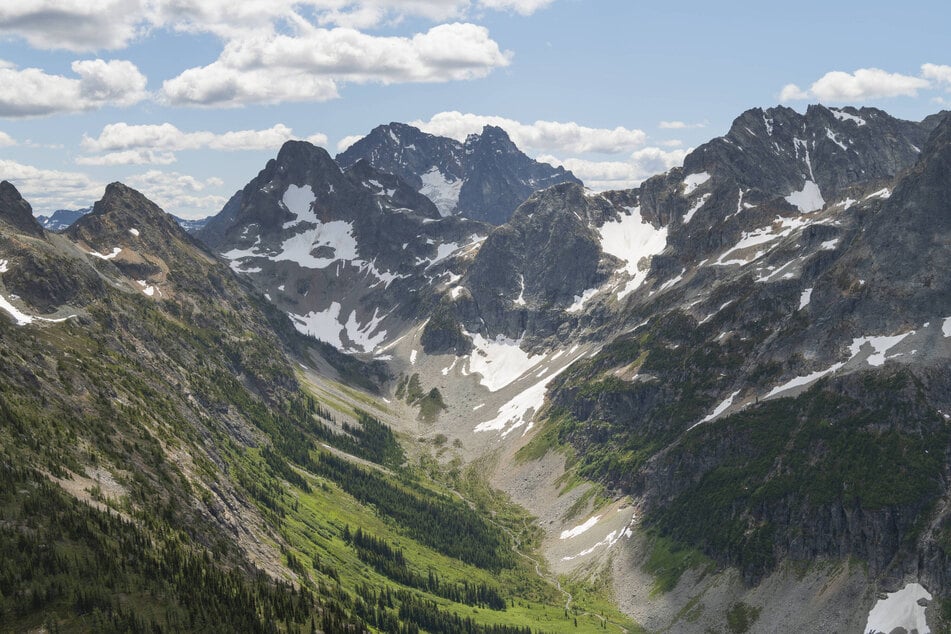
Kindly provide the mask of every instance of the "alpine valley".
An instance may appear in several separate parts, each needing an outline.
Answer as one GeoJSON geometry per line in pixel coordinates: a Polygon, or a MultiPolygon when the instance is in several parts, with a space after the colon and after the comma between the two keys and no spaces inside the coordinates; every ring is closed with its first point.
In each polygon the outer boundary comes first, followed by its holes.
{"type": "Polygon", "coordinates": [[[687,154],[683,164],[625,191],[593,192],[570,172],[531,159],[491,125],[461,143],[397,123],[379,126],[336,157],[305,141],[290,141],[212,219],[185,226],[133,189],[113,182],[90,210],[54,214],[43,226],[12,184],[0,186],[0,622],[10,631],[437,632],[951,632],[951,115],[943,112],[912,123],[875,109],[813,105],[803,114],[785,107],[744,111],[727,132],[687,154]]]}

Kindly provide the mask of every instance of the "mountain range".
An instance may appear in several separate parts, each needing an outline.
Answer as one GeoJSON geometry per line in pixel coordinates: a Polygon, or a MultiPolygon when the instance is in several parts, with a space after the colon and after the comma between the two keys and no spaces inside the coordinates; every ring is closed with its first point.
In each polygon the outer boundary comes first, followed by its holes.
{"type": "MultiPolygon", "coordinates": [[[[336,157],[304,141],[289,142],[218,214],[191,234],[142,195],[118,183],[62,234],[45,231],[12,184],[0,184],[0,305],[12,319],[0,321],[5,371],[0,377],[7,507],[15,510],[0,534],[10,562],[38,561],[40,544],[16,551],[17,540],[51,494],[65,510],[41,522],[44,535],[65,534],[81,554],[135,547],[143,566],[123,565],[118,588],[100,580],[89,598],[72,585],[83,572],[55,562],[29,578],[30,610],[23,595],[3,606],[15,626],[150,623],[169,628],[225,615],[235,588],[267,598],[232,614],[230,623],[264,628],[280,614],[289,628],[422,630],[567,631],[576,625],[657,631],[940,631],[951,623],[951,514],[947,502],[951,469],[951,283],[951,118],[944,112],[910,123],[875,109],[813,107],[802,113],[784,107],[741,113],[728,132],[688,153],[683,164],[626,191],[592,192],[565,170],[534,162],[493,126],[461,143],[396,123],[379,127],[336,157]],[[160,588],[148,587],[146,565],[181,572],[160,588]],[[192,605],[182,573],[214,579],[192,605]],[[120,523],[138,541],[129,547],[109,541],[120,523]],[[400,508],[430,513],[427,531],[400,508]],[[467,626],[453,604],[479,607],[467,626]],[[98,528],[76,532],[77,516],[98,528]]],[[[12,563],[0,576],[3,597],[27,583],[12,563]]]]}

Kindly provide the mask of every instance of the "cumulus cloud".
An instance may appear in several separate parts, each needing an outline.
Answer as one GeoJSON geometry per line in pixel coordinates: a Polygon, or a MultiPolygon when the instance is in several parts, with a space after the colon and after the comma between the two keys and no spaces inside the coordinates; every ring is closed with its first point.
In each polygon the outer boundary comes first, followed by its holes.
{"type": "Polygon", "coordinates": [[[490,9],[513,11],[523,15],[529,15],[552,4],[554,0],[480,0],[480,6],[490,9]]]}
{"type": "Polygon", "coordinates": [[[468,0],[275,0],[236,3],[232,0],[204,0],[200,2],[185,3],[178,0],[153,0],[147,14],[149,23],[187,32],[209,32],[227,39],[237,39],[262,30],[262,25],[268,27],[281,21],[300,26],[309,24],[301,16],[305,13],[312,16],[318,26],[336,26],[363,29],[377,27],[387,23],[397,23],[408,17],[415,17],[437,22],[465,18],[473,4],[468,0]]]}
{"type": "Polygon", "coordinates": [[[852,73],[838,71],[830,71],[813,83],[807,91],[794,84],[787,84],[780,92],[780,101],[800,100],[814,98],[827,102],[857,102],[872,99],[905,96],[916,97],[919,90],[930,88],[928,79],[896,73],[892,73],[876,68],[861,68],[852,73]]]}
{"type": "MultiPolygon", "coordinates": [[[[196,3],[171,0],[19,0],[0,4],[0,35],[20,37],[36,48],[80,51],[124,48],[140,35],[159,29],[198,34],[213,34],[225,42],[218,59],[207,65],[191,68],[164,82],[161,95],[167,103],[193,105],[272,103],[288,101],[322,101],[337,98],[340,83],[444,82],[479,78],[510,63],[511,53],[500,49],[484,27],[463,22],[469,14],[487,9],[533,13],[553,0],[257,0],[239,3],[232,0],[205,0],[196,3]],[[431,21],[437,25],[407,37],[373,35],[360,30],[396,24],[409,16],[431,21]]],[[[111,76],[96,76],[97,69],[86,64],[73,70],[85,78],[82,104],[114,96],[116,105],[127,105],[130,94],[113,67],[111,76]]],[[[40,99],[26,103],[53,111],[62,110],[62,104],[52,107],[40,99]]],[[[47,86],[52,80],[45,75],[39,78],[47,86]]]]}
{"type": "Polygon", "coordinates": [[[575,158],[560,159],[550,155],[539,156],[538,160],[565,167],[570,170],[584,182],[587,187],[600,191],[635,187],[648,178],[682,164],[684,157],[691,151],[681,149],[668,151],[655,147],[647,147],[633,152],[626,161],[598,161],[575,158]]]}
{"type": "MultiPolygon", "coordinates": [[[[218,133],[207,131],[184,132],[171,123],[144,125],[131,125],[123,122],[106,125],[95,139],[84,135],[81,146],[88,152],[105,153],[101,156],[85,156],[77,159],[77,163],[90,165],[155,164],[170,164],[176,160],[174,152],[185,150],[209,149],[229,151],[277,149],[285,142],[295,137],[290,127],[280,123],[263,130],[243,130],[218,133]]],[[[326,145],[328,140],[325,134],[317,133],[305,139],[318,145],[326,145]]]]}
{"type": "Polygon", "coordinates": [[[810,93],[801,89],[798,85],[791,83],[786,85],[780,90],[779,97],[780,102],[786,102],[796,100],[806,100],[811,98],[810,93]]]}
{"type": "Polygon", "coordinates": [[[923,77],[927,79],[932,80],[940,84],[946,85],[947,89],[951,91],[951,66],[947,65],[939,65],[927,63],[921,67],[923,77]]]}
{"type": "Polygon", "coordinates": [[[0,159],[0,174],[16,186],[20,193],[32,206],[35,213],[46,213],[65,208],[80,208],[88,206],[102,195],[104,185],[99,183],[82,173],[43,169],[9,160],[0,159]]]}
{"type": "Polygon", "coordinates": [[[336,146],[338,152],[343,152],[351,146],[358,141],[364,137],[360,135],[350,135],[346,136],[339,141],[336,146]]]}
{"type": "Polygon", "coordinates": [[[150,170],[144,173],[128,177],[124,182],[128,185],[138,190],[161,207],[166,212],[185,217],[201,217],[216,213],[222,208],[227,199],[223,196],[205,192],[209,188],[222,187],[223,181],[216,177],[201,180],[185,174],[155,170],[150,170]]]}
{"type": "Polygon", "coordinates": [[[6,147],[10,146],[17,145],[17,142],[8,134],[4,132],[0,131],[0,147],[6,147]]]}
{"type": "Polygon", "coordinates": [[[316,27],[296,35],[266,33],[228,42],[217,60],[206,66],[188,69],[179,76],[163,82],[163,95],[172,104],[211,105],[239,105],[247,103],[274,103],[282,101],[322,101],[337,97],[337,81],[361,83],[439,82],[483,77],[496,68],[508,65],[511,55],[500,50],[486,28],[472,24],[453,23],[439,25],[410,37],[379,37],[348,28],[321,29],[316,27]]]}
{"type": "Polygon", "coordinates": [[[158,152],[146,149],[137,149],[109,153],[101,156],[81,156],[76,158],[76,163],[80,165],[101,166],[136,165],[148,164],[167,165],[176,162],[177,158],[173,152],[158,152]]]}
{"type": "Polygon", "coordinates": [[[0,93],[0,116],[13,117],[35,116],[63,112],[90,110],[105,106],[128,106],[145,99],[147,79],[132,62],[124,60],[109,60],[75,60],[70,67],[79,79],[57,75],[52,75],[36,68],[17,69],[9,64],[0,65],[0,83],[4,88],[0,93]]]}
{"type": "Polygon", "coordinates": [[[0,3],[0,33],[22,37],[33,47],[39,49],[62,49],[80,52],[124,48],[141,30],[139,25],[143,22],[142,3],[136,0],[14,0],[0,3]]]}
{"type": "Polygon", "coordinates": [[[587,127],[573,122],[536,121],[530,125],[508,118],[450,111],[435,114],[427,121],[412,121],[412,125],[428,133],[452,138],[462,141],[470,134],[480,133],[485,125],[491,125],[503,128],[519,147],[541,151],[577,154],[592,153],[614,154],[632,150],[646,142],[646,135],[642,130],[617,127],[612,129],[587,127]]]}
{"type": "Polygon", "coordinates": [[[124,48],[138,37],[156,28],[166,28],[183,32],[210,33],[226,39],[239,38],[282,22],[291,24],[303,22],[302,14],[312,16],[317,25],[367,29],[413,17],[439,22],[465,18],[477,10],[513,11],[526,16],[552,4],[553,0],[261,0],[238,2],[231,0],[203,0],[199,2],[184,2],[177,0],[13,0],[0,3],[0,33],[20,37],[37,49],[62,49],[74,51],[112,50],[124,48]]]}
{"type": "Polygon", "coordinates": [[[700,123],[688,123],[677,120],[672,121],[659,121],[658,127],[662,129],[692,129],[703,128],[707,125],[706,122],[700,123]]]}

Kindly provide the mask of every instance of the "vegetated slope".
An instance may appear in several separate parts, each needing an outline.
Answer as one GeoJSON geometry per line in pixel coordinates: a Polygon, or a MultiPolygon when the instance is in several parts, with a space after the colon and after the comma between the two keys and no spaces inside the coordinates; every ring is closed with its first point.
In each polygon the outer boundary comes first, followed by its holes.
{"type": "Polygon", "coordinates": [[[480,134],[472,134],[462,143],[448,138],[427,134],[412,126],[398,123],[379,126],[336,157],[337,163],[346,170],[362,159],[382,172],[393,174],[430,199],[444,216],[457,214],[496,225],[502,224],[509,220],[514,210],[534,192],[561,183],[582,183],[570,171],[533,160],[518,149],[504,130],[495,126],[485,126],[480,134]]]}
{"type": "MultiPolygon", "coordinates": [[[[0,463],[0,552],[0,621],[14,630],[115,631],[418,631],[529,632],[545,617],[554,621],[548,630],[567,630],[557,593],[538,579],[515,554],[510,537],[476,510],[403,465],[404,455],[392,431],[371,415],[322,403],[301,383],[298,362],[329,367],[316,343],[297,334],[287,319],[141,194],[117,183],[64,236],[44,232],[14,188],[4,181],[0,209],[0,463]],[[361,467],[327,452],[331,448],[389,468],[361,467]]],[[[334,359],[342,369],[373,377],[358,361],[334,359]]]]}

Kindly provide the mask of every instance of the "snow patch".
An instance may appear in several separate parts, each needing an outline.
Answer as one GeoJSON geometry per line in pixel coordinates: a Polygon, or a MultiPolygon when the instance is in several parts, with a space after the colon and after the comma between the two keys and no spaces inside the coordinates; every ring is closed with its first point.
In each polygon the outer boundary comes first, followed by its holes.
{"type": "Polygon", "coordinates": [[[4,273],[8,271],[8,260],[4,259],[0,259],[0,273],[4,273]]]}
{"type": "Polygon", "coordinates": [[[951,337],[951,317],[948,317],[943,320],[942,331],[943,337],[951,337]]]}
{"type": "Polygon", "coordinates": [[[896,346],[903,340],[910,335],[915,334],[915,331],[910,331],[901,335],[887,336],[871,336],[853,339],[850,349],[853,358],[858,355],[863,347],[868,344],[872,347],[873,351],[867,359],[867,363],[872,366],[880,366],[884,364],[887,352],[896,346]]]}
{"type": "Polygon", "coordinates": [[[800,191],[792,193],[785,197],[786,201],[798,208],[801,213],[808,213],[820,210],[824,207],[825,203],[818,186],[813,180],[807,180],[800,191]]]}
{"type": "Polygon", "coordinates": [[[410,361],[411,365],[415,365],[416,363],[418,351],[414,349],[413,349],[410,354],[410,361]]]}
{"type": "Polygon", "coordinates": [[[809,304],[811,300],[811,296],[814,289],[811,287],[804,290],[801,295],[798,310],[802,310],[804,308],[809,304]]]}
{"type": "Polygon", "coordinates": [[[142,290],[143,293],[148,296],[153,296],[155,292],[155,287],[151,285],[150,286],[146,280],[137,280],[138,284],[143,287],[142,290]]]}
{"type": "Polygon", "coordinates": [[[329,308],[323,311],[313,311],[304,315],[289,314],[300,332],[314,337],[332,345],[339,349],[343,347],[340,335],[343,327],[339,320],[341,304],[337,302],[332,302],[329,308]]]}
{"type": "Polygon", "coordinates": [[[14,320],[17,326],[29,325],[35,321],[40,321],[50,323],[60,323],[72,318],[76,317],[76,315],[70,315],[63,318],[53,319],[28,315],[24,313],[11,304],[5,297],[0,296],[0,309],[8,313],[14,320]]]}
{"type": "Polygon", "coordinates": [[[585,304],[593,297],[597,294],[598,290],[596,287],[583,291],[581,295],[575,295],[573,303],[569,307],[565,309],[565,312],[570,313],[580,313],[583,309],[585,304]]]}
{"type": "Polygon", "coordinates": [[[361,325],[357,320],[356,311],[352,310],[345,325],[347,337],[353,344],[362,348],[362,352],[371,352],[385,340],[387,334],[386,330],[377,331],[381,322],[386,316],[378,316],[378,308],[374,308],[374,314],[365,325],[361,325]]]}
{"type": "Polygon", "coordinates": [[[135,228],[131,228],[128,230],[130,234],[136,237],[140,237],[140,233],[138,229],[135,228]]]}
{"type": "Polygon", "coordinates": [[[858,126],[863,126],[867,123],[864,119],[846,112],[836,109],[830,108],[830,110],[837,120],[851,122],[858,126]]]}
{"type": "Polygon", "coordinates": [[[830,129],[826,129],[826,137],[841,148],[843,150],[847,151],[848,149],[838,138],[836,134],[830,129]]]}
{"type": "Polygon", "coordinates": [[[318,222],[316,216],[312,210],[312,205],[316,200],[316,196],[310,186],[306,185],[302,187],[291,184],[287,188],[282,198],[282,204],[288,211],[295,215],[295,220],[284,223],[284,228],[288,228],[306,220],[312,222],[318,222]]]}
{"type": "Polygon", "coordinates": [[[633,526],[636,520],[636,514],[624,529],[612,531],[602,540],[597,543],[593,546],[575,555],[562,557],[562,561],[570,561],[590,554],[601,547],[605,547],[609,548],[613,546],[623,537],[630,538],[633,534],[633,526]]]}
{"type": "MultiPolygon", "coordinates": [[[[688,224],[694,215],[706,202],[710,198],[711,194],[708,193],[701,196],[699,200],[687,211],[682,220],[683,224],[688,224]]],[[[741,200],[742,198],[742,190],[741,192],[741,200]]]]}
{"type": "MultiPolygon", "coordinates": [[[[290,237],[283,243],[281,252],[270,258],[274,261],[296,261],[302,268],[325,269],[339,259],[351,261],[357,259],[357,242],[354,236],[352,223],[344,221],[331,221],[324,223],[315,220],[316,227],[290,237]],[[318,249],[332,251],[332,255],[315,257],[312,253],[318,249]]],[[[230,252],[224,256],[231,258],[230,252]]]]}
{"type": "Polygon", "coordinates": [[[693,425],[688,430],[702,424],[713,420],[718,417],[730,407],[731,407],[736,396],[739,394],[741,390],[737,390],[718,405],[716,407],[710,414],[693,425]]]}
{"type": "Polygon", "coordinates": [[[865,362],[872,366],[882,366],[885,361],[899,355],[886,356],[888,352],[909,336],[914,335],[916,331],[910,331],[904,334],[889,336],[870,336],[858,338],[854,338],[850,346],[850,357],[844,361],[836,363],[826,369],[817,371],[804,376],[794,378],[787,382],[772,389],[764,398],[770,398],[780,393],[796,387],[808,385],[827,375],[832,374],[854,359],[868,346],[872,349],[865,362]]]}
{"type": "Polygon", "coordinates": [[[930,601],[933,597],[924,587],[917,583],[909,583],[899,591],[892,593],[887,593],[885,598],[878,600],[869,613],[867,623],[864,630],[865,634],[886,634],[901,629],[909,632],[916,631],[920,634],[930,634],[931,631],[927,623],[925,615],[926,608],[918,604],[919,600],[924,599],[930,601]]]}
{"type": "Polygon", "coordinates": [[[422,186],[419,191],[435,204],[441,216],[449,216],[453,214],[456,208],[463,183],[462,179],[451,179],[439,171],[437,167],[433,167],[421,176],[422,186]]]}
{"type": "Polygon", "coordinates": [[[524,277],[521,273],[519,276],[520,290],[519,296],[514,300],[514,304],[521,306],[525,306],[526,304],[524,297],[525,286],[524,277]]]}
{"type": "Polygon", "coordinates": [[[791,389],[797,387],[808,385],[827,375],[835,372],[846,364],[844,362],[839,362],[825,369],[801,377],[797,377],[773,389],[764,397],[768,399],[780,393],[791,389]]]}
{"type": "MultiPolygon", "coordinates": [[[[493,431],[502,431],[503,438],[516,429],[527,423],[531,425],[531,417],[540,410],[543,405],[548,384],[552,381],[572,364],[569,363],[554,373],[531,386],[500,407],[495,418],[481,423],[475,427],[474,432],[493,431]]],[[[580,355],[572,360],[573,363],[580,355]]]]}
{"type": "Polygon", "coordinates": [[[798,218],[777,218],[780,227],[772,225],[743,233],[740,240],[730,249],[721,255],[713,265],[722,266],[734,264],[746,265],[764,255],[765,251],[759,251],[751,258],[725,260],[728,256],[735,252],[770,242],[791,235],[795,229],[809,225],[811,222],[798,218]]]}
{"type": "Polygon", "coordinates": [[[711,177],[708,172],[704,171],[699,173],[691,174],[685,177],[684,182],[684,195],[688,196],[699,187],[708,181],[711,177]]]}
{"type": "Polygon", "coordinates": [[[679,275],[663,283],[656,292],[662,292],[670,288],[678,283],[682,280],[685,273],[687,269],[683,268],[679,275]]]}
{"type": "Polygon", "coordinates": [[[111,253],[104,255],[98,252],[94,251],[87,252],[93,256],[99,258],[103,260],[110,260],[114,258],[122,251],[122,247],[114,247],[111,253]]]}
{"type": "Polygon", "coordinates": [[[582,534],[595,525],[599,520],[603,516],[599,515],[588,519],[587,521],[569,530],[562,531],[560,535],[559,539],[563,540],[572,538],[582,534]]]}
{"type": "Polygon", "coordinates": [[[643,221],[639,207],[626,208],[630,214],[620,214],[619,220],[606,222],[599,228],[601,247],[602,251],[618,258],[625,262],[624,269],[631,278],[617,295],[620,300],[640,286],[649,274],[649,266],[639,267],[640,261],[660,253],[667,247],[667,228],[656,229],[650,223],[643,221]]]}
{"type": "Polygon", "coordinates": [[[543,358],[542,354],[531,356],[520,348],[521,339],[515,340],[499,334],[494,340],[485,338],[480,334],[471,335],[474,350],[469,356],[467,368],[470,373],[477,373],[481,375],[481,384],[492,392],[497,391],[513,382],[539,363],[543,358]]]}

